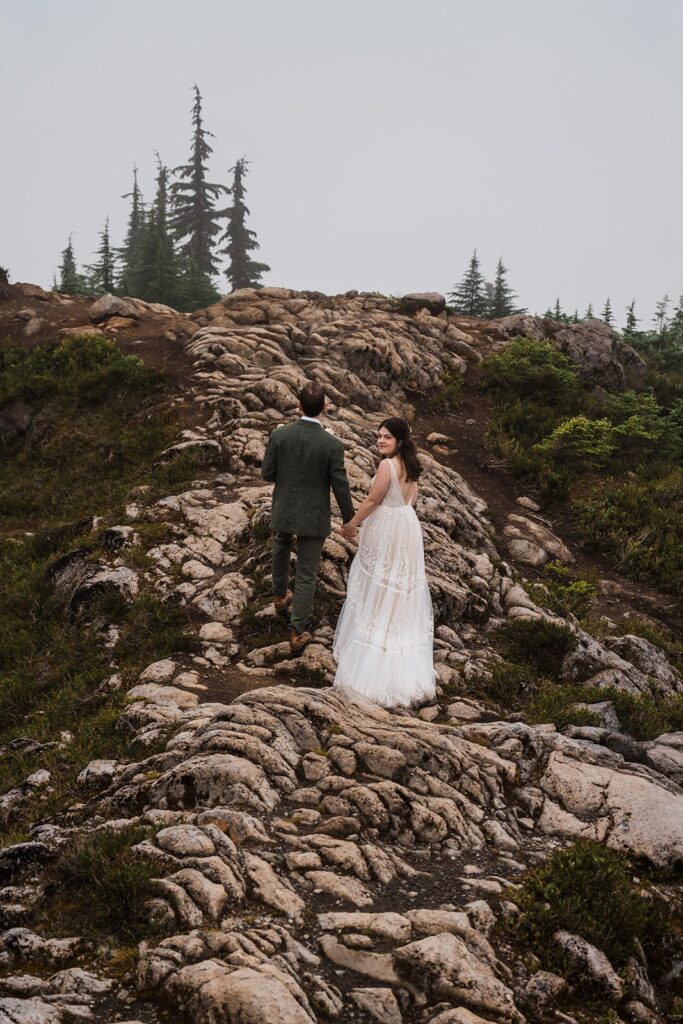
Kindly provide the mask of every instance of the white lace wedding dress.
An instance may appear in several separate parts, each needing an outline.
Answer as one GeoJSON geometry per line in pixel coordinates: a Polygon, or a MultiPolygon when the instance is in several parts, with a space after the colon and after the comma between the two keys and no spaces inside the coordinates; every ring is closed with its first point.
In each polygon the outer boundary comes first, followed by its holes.
{"type": "Polygon", "coordinates": [[[433,697],[435,692],[435,674],[433,666],[433,609],[425,573],[422,530],[413,505],[404,499],[394,462],[390,458],[391,478],[389,487],[381,503],[361,525],[358,549],[351,566],[346,597],[337,626],[333,650],[338,665],[333,687],[350,691],[383,706],[406,706],[433,697]]]}

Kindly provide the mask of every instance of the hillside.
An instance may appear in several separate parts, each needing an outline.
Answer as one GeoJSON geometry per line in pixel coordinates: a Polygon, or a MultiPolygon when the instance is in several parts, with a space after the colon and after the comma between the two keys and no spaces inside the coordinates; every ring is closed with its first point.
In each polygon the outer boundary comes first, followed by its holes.
{"type": "Polygon", "coordinates": [[[3,614],[0,636],[0,818],[5,826],[0,869],[0,1021],[324,1021],[442,1024],[536,1020],[674,1020],[683,1007],[680,869],[683,859],[683,692],[677,552],[662,556],[656,523],[632,537],[605,500],[625,487],[672,488],[674,434],[647,419],[642,400],[649,371],[639,356],[596,320],[570,327],[526,316],[485,323],[447,314],[439,296],[393,298],[356,292],[334,297],[275,288],[235,292],[208,309],[186,315],[131,299],[66,297],[15,284],[0,303],[0,355],[6,354],[0,403],[3,614]],[[329,650],[353,549],[336,527],[323,552],[314,643],[293,660],[269,596],[269,488],[258,470],[270,430],[294,413],[296,392],[308,377],[324,382],[331,402],[329,426],[344,443],[351,486],[358,499],[374,473],[374,431],[394,411],[411,419],[425,469],[419,507],[436,622],[437,703],[412,712],[362,708],[327,689],[335,668],[329,650]],[[540,409],[553,446],[538,447],[527,412],[540,409]],[[587,441],[581,418],[604,424],[587,441]],[[630,468],[642,464],[659,475],[650,482],[630,468]],[[573,420],[571,450],[559,445],[573,420]]]}

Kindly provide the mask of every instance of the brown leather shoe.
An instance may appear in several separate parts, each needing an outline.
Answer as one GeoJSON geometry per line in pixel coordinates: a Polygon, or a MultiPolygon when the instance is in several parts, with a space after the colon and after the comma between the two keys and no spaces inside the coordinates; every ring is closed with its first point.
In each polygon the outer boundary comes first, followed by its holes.
{"type": "Polygon", "coordinates": [[[293,600],[293,592],[289,589],[284,597],[274,597],[274,605],[276,612],[280,613],[285,611],[291,604],[293,600]]]}
{"type": "Polygon", "coordinates": [[[299,633],[292,629],[289,642],[292,655],[300,654],[304,650],[306,646],[312,642],[313,636],[310,632],[306,631],[299,633]]]}

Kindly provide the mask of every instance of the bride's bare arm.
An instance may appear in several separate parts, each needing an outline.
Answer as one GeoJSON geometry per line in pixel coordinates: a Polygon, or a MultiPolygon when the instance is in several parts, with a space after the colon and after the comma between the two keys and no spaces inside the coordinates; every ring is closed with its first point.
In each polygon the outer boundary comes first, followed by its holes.
{"type": "Polygon", "coordinates": [[[358,527],[377,507],[382,501],[389,487],[391,480],[391,470],[388,460],[384,459],[380,464],[378,471],[368,494],[357,510],[354,516],[346,525],[353,528],[358,527]]]}

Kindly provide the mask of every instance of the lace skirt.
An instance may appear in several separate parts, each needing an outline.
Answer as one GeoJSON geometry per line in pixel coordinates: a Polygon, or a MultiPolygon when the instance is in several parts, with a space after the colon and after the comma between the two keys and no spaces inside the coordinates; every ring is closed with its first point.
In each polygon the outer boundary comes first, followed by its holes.
{"type": "Polygon", "coordinates": [[[433,666],[433,609],[425,573],[422,531],[413,507],[390,508],[379,506],[361,527],[359,546],[350,570],[347,593],[337,626],[333,651],[338,665],[333,687],[351,691],[383,706],[405,706],[432,698],[435,693],[435,674],[433,666]]]}

